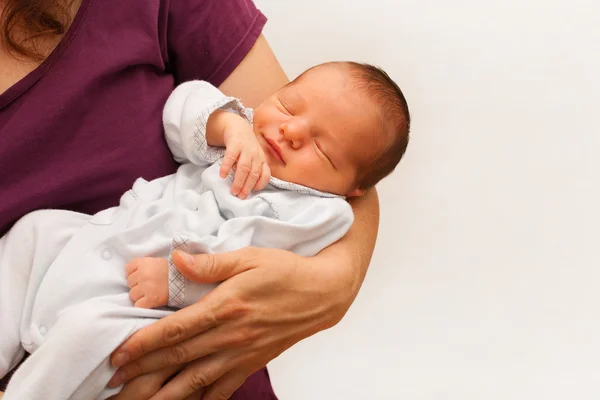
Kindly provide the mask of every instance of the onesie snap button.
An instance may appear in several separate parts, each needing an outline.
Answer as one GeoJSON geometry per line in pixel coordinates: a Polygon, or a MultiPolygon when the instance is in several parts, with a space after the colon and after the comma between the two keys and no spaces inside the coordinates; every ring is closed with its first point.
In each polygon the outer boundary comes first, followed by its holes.
{"type": "Polygon", "coordinates": [[[47,327],[45,325],[41,325],[39,328],[39,331],[41,335],[46,335],[48,331],[47,327]]]}

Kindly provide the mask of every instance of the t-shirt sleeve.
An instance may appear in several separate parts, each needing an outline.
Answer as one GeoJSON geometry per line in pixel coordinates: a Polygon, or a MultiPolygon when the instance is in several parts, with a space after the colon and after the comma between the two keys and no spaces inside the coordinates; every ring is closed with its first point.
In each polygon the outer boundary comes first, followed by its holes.
{"type": "Polygon", "coordinates": [[[165,0],[168,4],[166,17],[162,22],[166,24],[163,53],[166,58],[167,68],[175,77],[175,85],[190,80],[205,80],[217,87],[230,75],[250,50],[261,33],[267,18],[259,11],[251,0],[165,0]]]}

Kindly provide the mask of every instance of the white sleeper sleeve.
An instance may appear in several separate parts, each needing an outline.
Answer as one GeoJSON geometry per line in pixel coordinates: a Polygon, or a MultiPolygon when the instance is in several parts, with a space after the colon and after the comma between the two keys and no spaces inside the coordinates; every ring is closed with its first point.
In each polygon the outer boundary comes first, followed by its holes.
{"type": "MultiPolygon", "coordinates": [[[[322,198],[294,193],[295,198],[303,197],[300,205],[297,200],[291,207],[276,210],[279,219],[262,216],[235,217],[224,222],[216,235],[197,237],[190,235],[180,235],[174,239],[174,247],[192,253],[206,253],[211,254],[231,251],[250,246],[288,250],[303,256],[314,256],[323,249],[341,238],[346,234],[353,222],[353,214],[350,205],[342,198],[322,198]]],[[[183,307],[194,303],[211,290],[215,285],[199,284],[185,279],[170,261],[169,279],[178,279],[180,286],[176,296],[170,294],[170,306],[183,307]],[[171,297],[178,298],[171,301],[171,297]]],[[[273,198],[265,194],[265,201],[272,202],[273,198]]],[[[278,208],[276,203],[272,203],[273,207],[278,208]]],[[[283,196],[289,195],[283,192],[283,196]]]]}
{"type": "Polygon", "coordinates": [[[252,110],[245,108],[238,99],[226,96],[211,84],[204,81],[189,81],[178,86],[172,93],[168,99],[163,110],[163,122],[166,141],[176,161],[183,164],[190,162],[197,165],[208,165],[222,159],[225,148],[211,146],[207,144],[206,135],[206,127],[208,119],[211,113],[219,109],[236,113],[244,118],[250,123],[252,118],[252,110]]]}

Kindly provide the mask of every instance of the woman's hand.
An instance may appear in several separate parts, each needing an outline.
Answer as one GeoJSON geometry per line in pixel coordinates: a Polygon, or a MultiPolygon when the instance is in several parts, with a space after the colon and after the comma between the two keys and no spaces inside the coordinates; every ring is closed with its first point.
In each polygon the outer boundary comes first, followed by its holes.
{"type": "Polygon", "coordinates": [[[304,258],[283,250],[247,248],[238,251],[213,255],[197,255],[187,259],[185,253],[175,252],[172,257],[178,268],[186,278],[199,282],[223,282],[199,302],[181,310],[137,332],[113,353],[111,361],[115,367],[121,367],[109,385],[115,386],[139,376],[162,371],[165,381],[169,375],[165,369],[189,363],[185,368],[154,395],[152,399],[183,399],[205,387],[204,400],[228,399],[245,379],[295,343],[319,331],[335,325],[344,315],[356,295],[362,279],[362,271],[351,263],[350,257],[344,257],[339,252],[311,258],[304,258]]]}
{"type": "MultiPolygon", "coordinates": [[[[167,380],[181,369],[179,366],[172,366],[147,374],[139,376],[127,383],[119,393],[118,395],[112,396],[107,400],[147,400],[159,391],[163,385],[167,380]]],[[[198,393],[194,393],[194,397],[190,396],[188,399],[201,400],[203,392],[199,391],[198,393]]]]}

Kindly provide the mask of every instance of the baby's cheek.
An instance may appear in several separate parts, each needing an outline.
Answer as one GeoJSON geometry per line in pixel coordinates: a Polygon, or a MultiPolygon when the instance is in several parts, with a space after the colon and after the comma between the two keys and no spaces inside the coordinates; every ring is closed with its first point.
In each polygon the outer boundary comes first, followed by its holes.
{"type": "MultiPolygon", "coordinates": [[[[300,160],[300,164],[297,169],[299,175],[306,183],[319,182],[323,181],[324,177],[327,173],[317,160],[316,161],[309,156],[305,156],[300,160]]],[[[312,186],[311,184],[307,184],[307,186],[312,186]]]]}
{"type": "Polygon", "coordinates": [[[255,118],[253,120],[253,129],[256,135],[257,133],[257,135],[263,130],[262,125],[259,119],[255,118]]]}

